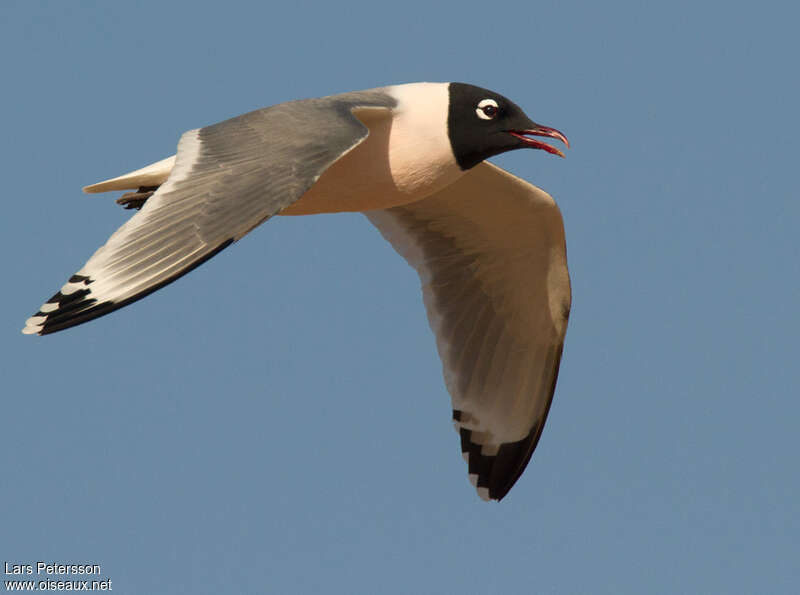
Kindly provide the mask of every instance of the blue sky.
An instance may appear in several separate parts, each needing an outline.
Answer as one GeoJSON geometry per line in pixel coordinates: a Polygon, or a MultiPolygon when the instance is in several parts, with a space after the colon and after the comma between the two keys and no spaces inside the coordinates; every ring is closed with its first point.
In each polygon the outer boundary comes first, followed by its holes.
{"type": "Polygon", "coordinates": [[[796,185],[798,121],[797,6],[788,2],[722,3],[409,2],[310,3],[5,2],[1,24],[4,212],[0,222],[5,284],[0,332],[3,380],[0,489],[0,560],[21,563],[44,561],[98,563],[120,593],[321,592],[450,593],[797,593],[800,550],[800,475],[797,462],[800,207],[796,185]],[[561,373],[547,428],[526,472],[502,504],[481,503],[467,481],[433,339],[425,318],[416,276],[360,214],[275,219],[182,280],[127,309],[66,332],[42,338],[20,335],[21,324],[128,217],[111,195],[83,196],[81,187],[172,155],[181,132],[285,100],[421,80],[470,82],[499,91],[521,105],[534,120],[562,129],[574,145],[564,161],[527,150],[494,161],[551,192],[564,213],[574,298],[561,373]]]}

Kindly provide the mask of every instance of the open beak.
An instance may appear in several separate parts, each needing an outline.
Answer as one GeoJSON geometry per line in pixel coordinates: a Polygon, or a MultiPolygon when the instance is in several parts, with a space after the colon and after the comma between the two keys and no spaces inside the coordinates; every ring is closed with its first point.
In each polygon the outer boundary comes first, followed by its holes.
{"type": "Polygon", "coordinates": [[[536,125],[532,128],[523,130],[508,130],[509,134],[521,140],[527,147],[544,150],[549,153],[557,155],[563,158],[565,155],[561,150],[546,143],[530,138],[534,136],[554,138],[564,143],[567,148],[569,148],[569,142],[565,135],[556,129],[546,126],[536,125]]]}

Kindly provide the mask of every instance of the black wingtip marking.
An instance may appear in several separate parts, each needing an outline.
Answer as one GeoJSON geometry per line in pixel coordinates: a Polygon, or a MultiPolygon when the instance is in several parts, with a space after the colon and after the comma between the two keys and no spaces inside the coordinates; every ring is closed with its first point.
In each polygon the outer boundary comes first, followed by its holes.
{"type": "MultiPolygon", "coordinates": [[[[481,445],[471,442],[471,430],[460,428],[461,447],[462,453],[468,453],[468,473],[477,475],[477,488],[487,487],[490,499],[500,501],[505,497],[525,470],[540,439],[555,391],[563,348],[562,343],[554,351],[553,377],[549,391],[549,396],[543,415],[532,428],[528,435],[519,441],[502,444],[495,455],[485,455],[481,453],[481,445]]],[[[462,417],[462,411],[453,410],[453,419],[458,422],[462,417]]]]}
{"type": "Polygon", "coordinates": [[[480,488],[485,487],[489,487],[489,481],[494,461],[492,456],[485,456],[481,454],[481,445],[471,442],[471,431],[463,428],[460,431],[462,452],[468,454],[468,474],[477,476],[477,480],[476,487],[480,488]]]}
{"type": "Polygon", "coordinates": [[[90,293],[90,289],[80,289],[64,296],[60,291],[55,295],[51,299],[48,303],[59,303],[59,309],[53,312],[59,312],[63,309],[68,307],[73,304],[79,302],[90,293]]]}
{"type": "MultiPolygon", "coordinates": [[[[139,300],[169,284],[193,270],[204,263],[234,242],[232,238],[225,241],[212,251],[174,275],[151,287],[137,294],[119,302],[108,301],[100,302],[91,294],[91,288],[81,289],[65,296],[60,291],[51,298],[47,303],[59,303],[58,309],[46,313],[38,312],[33,316],[42,316],[46,317],[37,334],[44,335],[63,330],[83,323],[102,316],[139,300]]],[[[94,280],[88,277],[74,274],[69,281],[73,283],[83,282],[88,287],[94,280]]]]}
{"type": "Polygon", "coordinates": [[[488,488],[488,498],[494,500],[502,500],[520,476],[527,465],[540,435],[540,428],[538,424],[525,438],[516,442],[502,444],[495,455],[484,455],[481,451],[481,445],[471,441],[471,431],[463,428],[460,431],[462,452],[468,454],[468,474],[477,476],[476,488],[488,488]]]}

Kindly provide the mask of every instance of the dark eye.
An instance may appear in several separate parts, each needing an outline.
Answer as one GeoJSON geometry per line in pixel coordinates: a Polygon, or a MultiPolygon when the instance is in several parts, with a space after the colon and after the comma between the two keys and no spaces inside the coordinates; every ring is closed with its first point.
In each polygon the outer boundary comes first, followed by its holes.
{"type": "Polygon", "coordinates": [[[495,100],[486,98],[480,101],[477,106],[476,113],[480,119],[490,120],[495,118],[499,111],[499,106],[495,100]]]}

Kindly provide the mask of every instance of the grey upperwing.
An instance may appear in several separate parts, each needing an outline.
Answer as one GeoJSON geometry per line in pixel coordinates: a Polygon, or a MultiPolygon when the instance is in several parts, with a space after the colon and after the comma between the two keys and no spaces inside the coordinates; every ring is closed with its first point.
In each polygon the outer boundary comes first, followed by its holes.
{"type": "Polygon", "coordinates": [[[353,108],[393,108],[396,100],[379,89],[285,103],[258,110],[206,127],[186,132],[179,142],[176,163],[169,177],[146,202],[140,211],[118,229],[75,275],[26,322],[24,333],[48,334],[96,318],[139,299],[175,280],[201,264],[266,220],[301,197],[329,166],[365,139],[370,131],[352,113],[353,108]]]}

